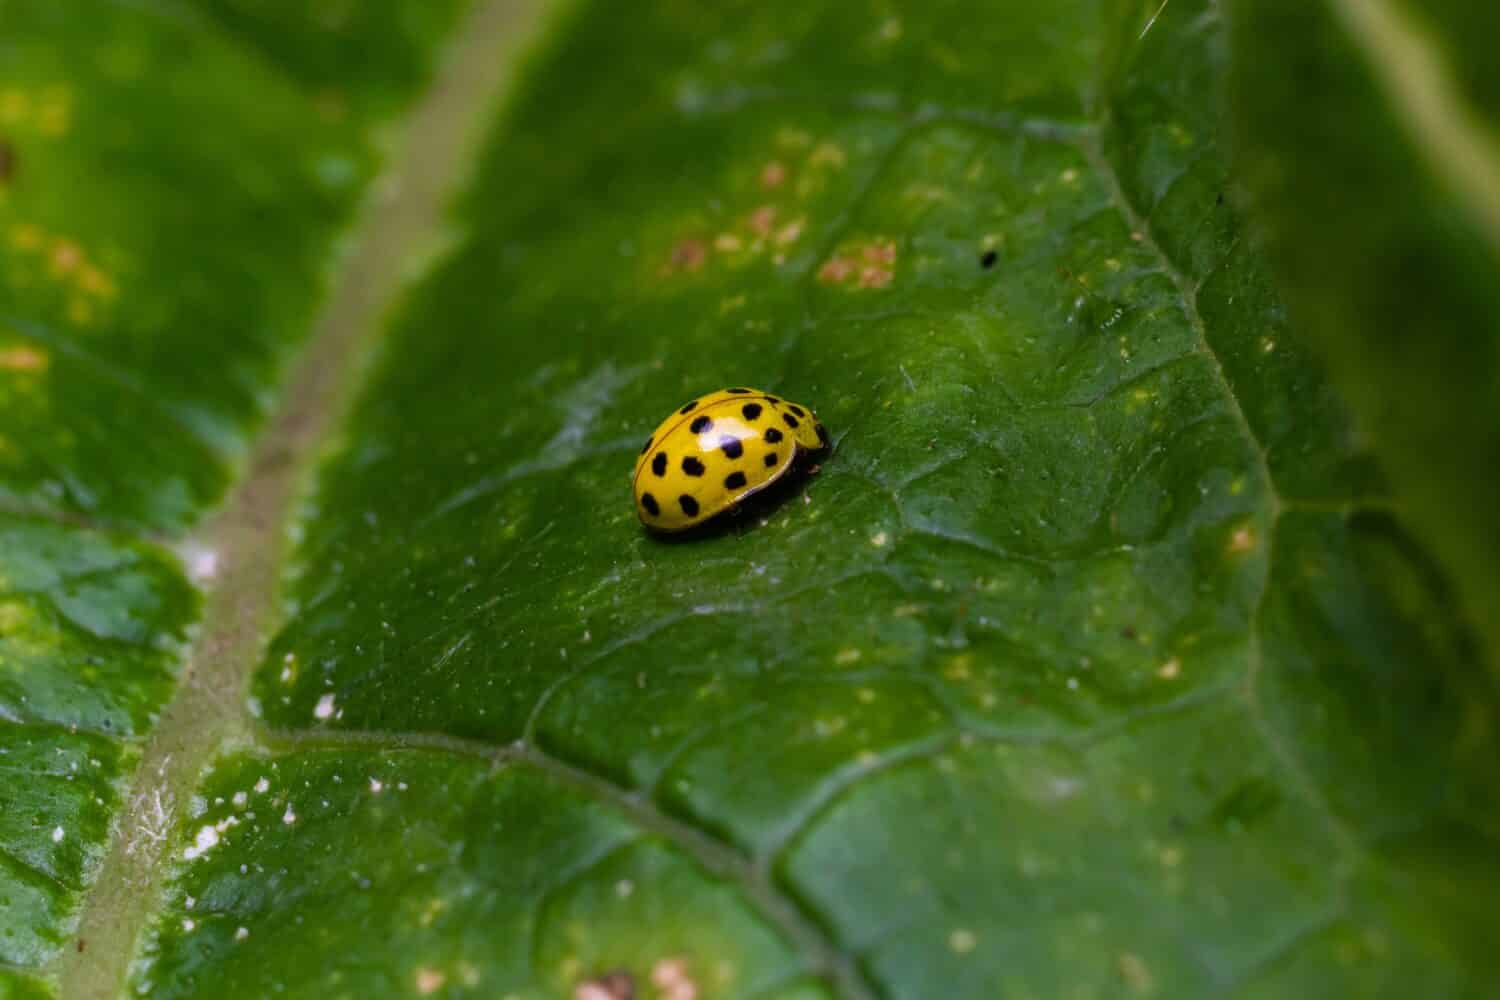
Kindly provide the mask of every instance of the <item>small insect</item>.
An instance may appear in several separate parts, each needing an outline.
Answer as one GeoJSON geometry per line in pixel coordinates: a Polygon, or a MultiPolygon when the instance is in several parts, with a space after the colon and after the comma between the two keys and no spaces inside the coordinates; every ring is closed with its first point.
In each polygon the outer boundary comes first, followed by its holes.
{"type": "Polygon", "coordinates": [[[632,484],[637,513],[644,526],[660,532],[677,532],[692,528],[728,510],[782,478],[802,457],[828,448],[828,432],[810,409],[756,389],[729,388],[690,401],[661,423],[642,448],[634,468],[632,484]]]}

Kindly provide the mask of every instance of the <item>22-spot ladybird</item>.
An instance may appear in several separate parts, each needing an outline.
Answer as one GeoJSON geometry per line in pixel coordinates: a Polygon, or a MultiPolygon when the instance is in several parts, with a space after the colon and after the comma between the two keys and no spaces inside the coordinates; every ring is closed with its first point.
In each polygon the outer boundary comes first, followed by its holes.
{"type": "Polygon", "coordinates": [[[695,399],[663,421],[641,449],[633,473],[633,492],[638,515],[644,526],[659,532],[677,532],[692,528],[731,508],[782,478],[804,456],[827,448],[828,432],[810,409],[756,389],[730,388],[695,399]]]}

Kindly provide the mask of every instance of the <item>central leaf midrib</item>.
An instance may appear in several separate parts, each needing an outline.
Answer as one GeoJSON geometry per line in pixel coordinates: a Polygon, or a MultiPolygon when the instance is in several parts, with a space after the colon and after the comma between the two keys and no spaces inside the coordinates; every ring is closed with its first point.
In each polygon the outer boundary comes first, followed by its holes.
{"type": "Polygon", "coordinates": [[[370,345],[402,287],[408,257],[390,249],[420,250],[439,241],[448,204],[461,185],[482,123],[511,71],[515,55],[535,31],[544,5],[540,0],[481,0],[453,36],[458,40],[423,98],[407,116],[402,147],[391,166],[374,184],[312,338],[292,373],[281,403],[257,443],[243,479],[200,534],[204,546],[216,552],[221,571],[206,599],[198,637],[186,660],[177,691],[147,741],[94,884],[84,898],[76,945],[61,950],[49,970],[69,1000],[103,1000],[121,995],[139,937],[159,901],[177,821],[206,764],[224,747],[253,737],[244,690],[276,621],[287,534],[297,496],[367,371],[370,345]],[[165,824],[153,817],[164,810],[165,824]]]}

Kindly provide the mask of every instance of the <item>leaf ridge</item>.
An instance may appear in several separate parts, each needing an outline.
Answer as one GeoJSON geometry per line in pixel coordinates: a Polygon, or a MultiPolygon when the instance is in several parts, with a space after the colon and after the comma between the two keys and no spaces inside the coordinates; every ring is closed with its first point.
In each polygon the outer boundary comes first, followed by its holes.
{"type": "Polygon", "coordinates": [[[1197,303],[1197,287],[1171,260],[1152,234],[1150,222],[1139,212],[1126,195],[1115,170],[1095,140],[1084,143],[1083,150],[1127,225],[1141,236],[1141,245],[1155,257],[1161,270],[1176,286],[1183,310],[1198,339],[1200,352],[1208,359],[1214,377],[1228,403],[1233,418],[1252,453],[1258,477],[1263,483],[1269,503],[1266,513],[1265,558],[1247,632],[1247,666],[1243,682],[1242,697],[1261,741],[1283,766],[1297,788],[1324,820],[1336,842],[1345,852],[1360,854],[1357,837],[1333,810],[1325,794],[1318,788],[1298,755],[1272,728],[1259,697],[1259,679],[1265,664],[1260,632],[1260,619],[1270,588],[1275,532],[1286,507],[1271,473],[1267,449],[1257,436],[1211,342],[1197,303]]]}
{"type": "Polygon", "coordinates": [[[650,799],[610,779],[575,765],[524,740],[498,747],[484,742],[428,733],[393,733],[359,730],[293,731],[258,728],[257,741],[268,748],[361,747],[375,749],[421,749],[479,758],[498,766],[523,763],[563,785],[617,810],[645,833],[661,837],[715,875],[732,880],[757,911],[809,960],[810,971],[827,975],[839,995],[854,1000],[871,1000],[879,994],[858,966],[831,937],[824,924],[802,899],[783,890],[768,872],[735,847],[697,823],[682,820],[661,810],[650,799]]]}

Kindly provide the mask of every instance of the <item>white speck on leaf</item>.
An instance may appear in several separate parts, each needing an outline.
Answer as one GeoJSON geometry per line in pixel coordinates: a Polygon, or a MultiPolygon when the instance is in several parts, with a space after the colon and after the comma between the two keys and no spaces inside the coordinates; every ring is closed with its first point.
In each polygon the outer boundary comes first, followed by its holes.
{"type": "Polygon", "coordinates": [[[212,548],[190,543],[184,547],[181,554],[187,568],[189,577],[196,583],[205,583],[212,580],[217,576],[218,564],[218,552],[212,548]]]}
{"type": "Polygon", "coordinates": [[[212,825],[204,825],[197,833],[193,844],[184,850],[183,854],[184,860],[193,860],[201,856],[220,842],[219,831],[212,825]]]}
{"type": "Polygon", "coordinates": [[[976,935],[970,930],[963,928],[957,928],[950,933],[948,943],[951,951],[956,954],[963,955],[972,952],[977,944],[976,935]]]}

